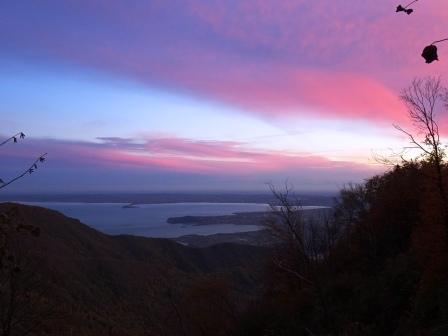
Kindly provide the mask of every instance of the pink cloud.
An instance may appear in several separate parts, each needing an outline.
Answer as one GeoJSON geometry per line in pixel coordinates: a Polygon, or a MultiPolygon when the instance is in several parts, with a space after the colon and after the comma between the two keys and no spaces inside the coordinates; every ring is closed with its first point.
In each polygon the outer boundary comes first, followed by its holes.
{"type": "Polygon", "coordinates": [[[104,168],[116,167],[133,168],[147,170],[162,170],[192,173],[218,175],[243,175],[272,172],[283,172],[299,170],[331,171],[335,169],[341,169],[363,171],[367,174],[378,170],[378,167],[342,161],[333,161],[321,156],[297,153],[267,150],[255,150],[247,148],[244,143],[219,141],[206,141],[178,138],[154,138],[138,140],[140,144],[136,145],[136,141],[131,139],[108,138],[99,142],[89,142],[41,139],[27,139],[28,143],[17,150],[16,146],[9,146],[4,153],[5,157],[32,158],[44,151],[49,152],[49,162],[55,162],[59,165],[68,167],[73,166],[84,166],[104,168]]]}
{"type": "Polygon", "coordinates": [[[240,158],[242,154],[238,152],[238,147],[240,147],[241,143],[230,141],[209,141],[188,139],[176,138],[150,138],[146,143],[145,147],[148,152],[157,154],[162,153],[169,155],[185,155],[199,157],[219,158],[223,159],[240,158]]]}
{"type": "Polygon", "coordinates": [[[291,69],[270,69],[261,76],[252,73],[248,73],[247,69],[239,73],[232,74],[232,79],[227,82],[221,80],[219,87],[207,86],[199,89],[218,99],[231,102],[271,117],[289,117],[305,115],[309,112],[322,117],[371,120],[377,122],[403,121],[405,117],[405,110],[396,93],[379,82],[362,75],[330,71],[291,69]]]}
{"type": "Polygon", "coordinates": [[[379,69],[396,74],[404,68],[418,64],[423,69],[428,70],[422,64],[420,55],[414,53],[414,48],[422,48],[424,43],[429,43],[438,37],[447,35],[444,23],[448,18],[448,4],[442,0],[414,4],[415,14],[408,16],[395,13],[396,2],[391,0],[380,2],[374,0],[358,1],[335,0],[330,2],[326,1],[289,0],[280,2],[273,0],[260,1],[252,0],[241,2],[202,1],[189,0],[189,10],[212,29],[218,35],[227,37],[242,43],[279,51],[284,59],[296,64],[318,64],[325,68],[337,68],[347,70],[364,70],[374,77],[379,69]]]}
{"type": "Polygon", "coordinates": [[[419,56],[423,47],[436,39],[446,37],[446,23],[448,19],[448,3],[444,0],[420,2],[415,4],[415,13],[410,16],[395,14],[396,1],[359,1],[336,0],[330,1],[286,0],[209,1],[189,0],[181,3],[173,1],[154,1],[130,5],[125,1],[89,1],[85,0],[65,2],[47,0],[25,10],[18,5],[8,11],[10,15],[4,21],[4,31],[8,33],[3,45],[9,52],[79,65],[128,77],[153,86],[167,87],[242,107],[248,112],[266,117],[287,117],[313,114],[321,117],[359,119],[372,121],[399,122],[404,119],[404,110],[396,97],[400,89],[408,84],[414,76],[444,73],[448,71],[448,46],[440,45],[441,61],[429,66],[419,56]]]}

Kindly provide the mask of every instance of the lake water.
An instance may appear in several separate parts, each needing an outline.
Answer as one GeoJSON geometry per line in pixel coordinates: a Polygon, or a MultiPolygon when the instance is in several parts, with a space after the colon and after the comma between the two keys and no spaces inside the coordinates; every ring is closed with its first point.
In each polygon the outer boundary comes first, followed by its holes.
{"type": "MultiPolygon", "coordinates": [[[[199,226],[179,224],[170,224],[165,221],[170,217],[175,217],[191,215],[196,216],[230,215],[236,212],[248,212],[269,211],[269,206],[265,204],[241,203],[180,203],[158,204],[140,204],[133,208],[122,208],[127,203],[77,203],[55,202],[22,202],[28,204],[49,208],[60,212],[67,216],[78,219],[82,222],[102,232],[113,235],[124,234],[153,237],[173,238],[189,234],[208,235],[218,233],[231,233],[256,231],[264,228],[254,225],[236,225],[228,224],[199,226]]],[[[302,207],[306,210],[319,207],[302,207]]]]}

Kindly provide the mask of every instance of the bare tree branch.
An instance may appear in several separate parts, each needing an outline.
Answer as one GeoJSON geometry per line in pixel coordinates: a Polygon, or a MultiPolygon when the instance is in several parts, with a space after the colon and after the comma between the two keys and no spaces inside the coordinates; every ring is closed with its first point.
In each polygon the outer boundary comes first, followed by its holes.
{"type": "Polygon", "coordinates": [[[414,79],[410,87],[403,90],[400,97],[407,108],[409,118],[416,130],[416,134],[410,132],[395,124],[395,128],[406,135],[409,139],[411,144],[421,152],[420,158],[414,159],[424,164],[431,169],[422,171],[425,175],[430,177],[437,189],[441,200],[443,216],[447,232],[446,231],[448,241],[448,197],[446,192],[445,177],[443,172],[446,167],[445,158],[446,157],[445,148],[441,142],[439,128],[436,118],[438,112],[442,110],[448,110],[448,89],[442,85],[440,77],[425,77],[427,78],[414,79]]]}
{"type": "Polygon", "coordinates": [[[29,167],[20,174],[7,182],[2,182],[4,181],[0,179],[0,189],[4,188],[9,185],[18,180],[24,177],[24,176],[32,174],[37,168],[38,170],[38,164],[45,162],[47,153],[43,153],[45,154],[40,155],[29,167]]]}
{"type": "Polygon", "coordinates": [[[18,139],[23,139],[25,138],[25,134],[23,132],[19,132],[12,136],[1,142],[0,141],[0,146],[2,146],[11,141],[13,141],[15,143],[19,142],[18,141],[18,139]]]}

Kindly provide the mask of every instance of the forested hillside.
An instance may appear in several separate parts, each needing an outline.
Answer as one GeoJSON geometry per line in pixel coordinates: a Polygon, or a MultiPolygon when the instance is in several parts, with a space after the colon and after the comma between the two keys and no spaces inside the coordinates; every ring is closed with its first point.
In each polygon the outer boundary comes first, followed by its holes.
{"type": "MultiPolygon", "coordinates": [[[[414,163],[394,167],[389,173],[369,179],[365,184],[349,187],[341,191],[330,226],[325,227],[319,234],[303,239],[292,235],[276,253],[263,297],[248,311],[243,319],[240,335],[446,335],[448,331],[448,271],[447,230],[440,193],[433,181],[433,165],[426,162],[414,163]],[[319,248],[317,254],[301,249],[303,245],[319,248]]],[[[443,167],[443,177],[448,174],[447,167],[443,167]]]]}
{"type": "Polygon", "coordinates": [[[98,232],[75,220],[51,210],[14,204],[1,204],[0,211],[14,218],[8,225],[18,229],[8,233],[8,250],[2,270],[0,319],[1,335],[24,335],[29,333],[39,335],[190,335],[201,334],[200,330],[212,330],[217,335],[234,332],[236,316],[246,307],[250,299],[256,296],[267,254],[265,248],[228,244],[223,244],[201,249],[190,248],[166,239],[151,239],[132,236],[109,236],[98,232]],[[22,230],[30,227],[41,232],[38,236],[22,230]]]}

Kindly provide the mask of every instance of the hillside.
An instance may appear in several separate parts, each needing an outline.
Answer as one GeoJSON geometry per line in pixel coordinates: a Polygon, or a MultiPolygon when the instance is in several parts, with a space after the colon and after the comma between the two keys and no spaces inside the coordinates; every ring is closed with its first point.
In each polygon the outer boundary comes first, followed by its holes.
{"type": "MultiPolygon", "coordinates": [[[[32,277],[37,279],[42,290],[45,304],[56,308],[53,315],[58,318],[45,322],[46,328],[39,328],[51,334],[116,335],[143,334],[149,330],[151,335],[183,333],[185,329],[204,328],[193,321],[191,317],[182,317],[193,312],[197,315],[206,314],[204,307],[209,306],[210,302],[201,305],[200,299],[189,305],[187,298],[200,292],[211,293],[202,297],[220,301],[214,308],[230,304],[234,310],[239,310],[257,289],[256,284],[260,276],[266,249],[259,247],[230,244],[221,244],[203,248],[187,247],[170,240],[144,238],[132,236],[110,236],[94,230],[74,219],[68,218],[57,212],[43,208],[4,203],[0,207],[0,212],[17,209],[16,217],[28,225],[39,226],[41,233],[38,238],[22,235],[17,235],[15,248],[21,253],[26,250],[26,259],[33,271],[32,277]],[[183,320],[189,320],[188,327],[183,320]]],[[[199,324],[208,322],[204,317],[199,324]]]]}

